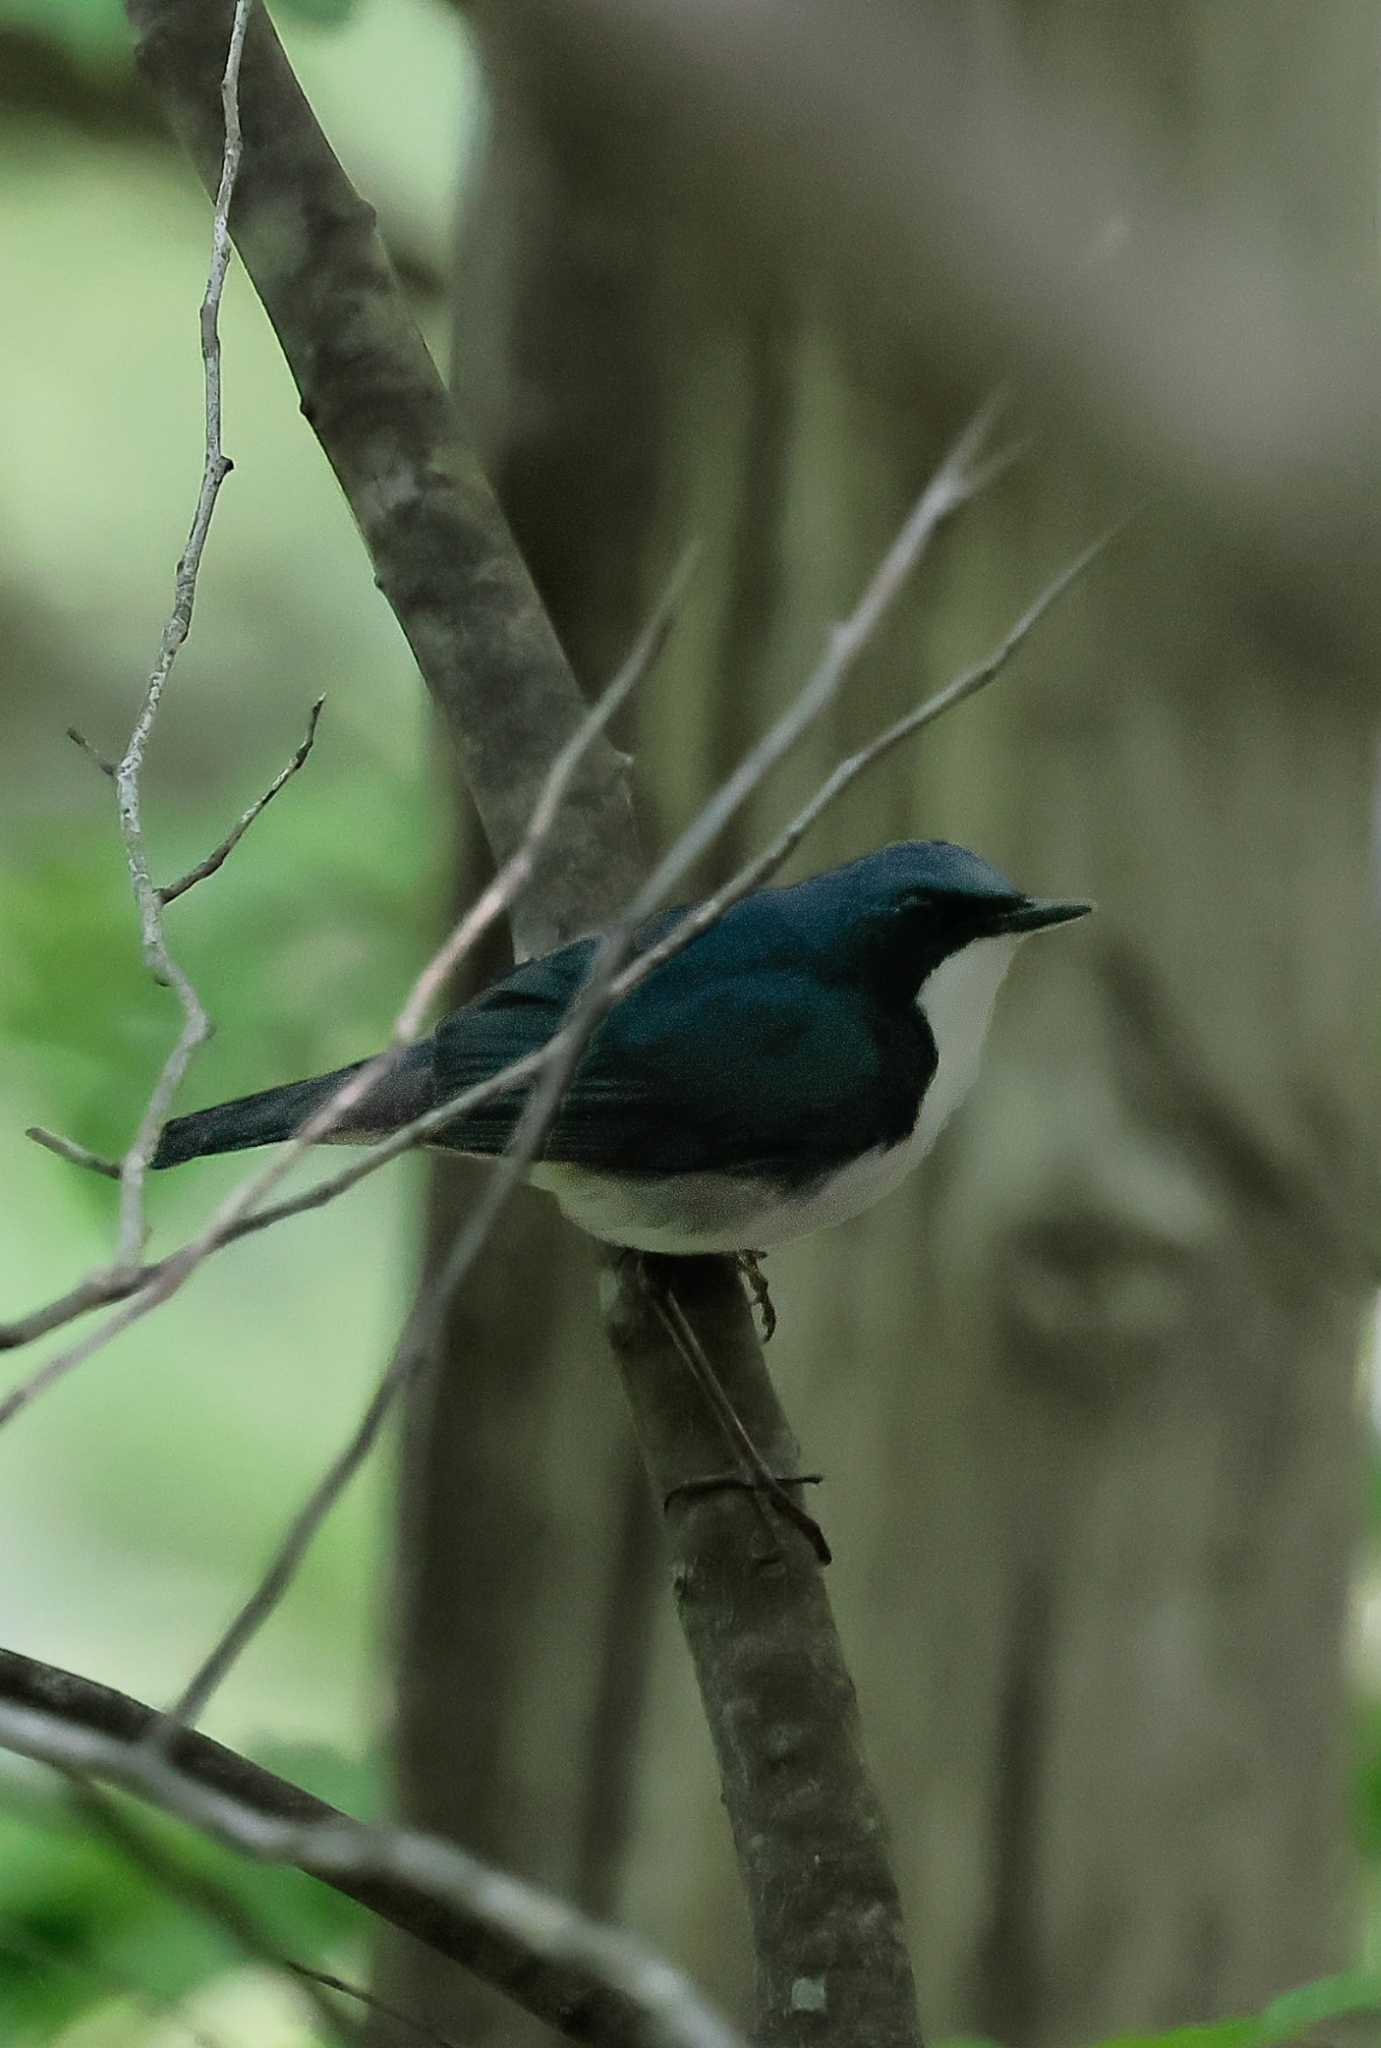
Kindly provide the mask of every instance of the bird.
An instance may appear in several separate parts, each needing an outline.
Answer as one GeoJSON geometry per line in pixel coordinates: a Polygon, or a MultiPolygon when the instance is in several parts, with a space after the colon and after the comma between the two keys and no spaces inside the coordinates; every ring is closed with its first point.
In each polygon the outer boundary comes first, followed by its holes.
{"type": "MultiPolygon", "coordinates": [[[[1086,915],[1090,903],[1028,896],[979,855],[944,840],[899,841],[794,884],[765,887],[745,896],[622,996],[594,1029],[527,1175],[593,1238],[640,1253],[756,1255],[861,1213],[897,1186],[924,1157],[975,1081],[993,1003],[1021,938],[1086,915]]],[[[560,1028],[587,978],[600,942],[596,934],[524,961],[409,1047],[332,1134],[332,1142],[374,1141],[545,1045],[560,1028]]],[[[177,1117],[166,1125],[152,1163],[157,1168],[290,1139],[364,1061],[177,1117]]],[[[527,1096],[517,1085],[432,1132],[429,1143],[446,1151],[494,1158],[506,1149],[527,1096]]],[[[664,939],[688,913],[684,905],[652,918],[635,933],[634,955],[664,939]]]]}

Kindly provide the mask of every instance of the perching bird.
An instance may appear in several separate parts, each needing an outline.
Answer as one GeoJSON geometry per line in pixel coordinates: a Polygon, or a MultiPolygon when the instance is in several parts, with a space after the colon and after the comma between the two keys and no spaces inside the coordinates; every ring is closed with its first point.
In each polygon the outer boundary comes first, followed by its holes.
{"type": "MultiPolygon", "coordinates": [[[[597,1239],[643,1251],[673,1254],[761,1251],[859,1213],[888,1192],[919,1162],[974,1080],[992,1005],[1020,936],[1085,914],[1089,904],[1029,898],[977,855],[943,841],[898,843],[800,883],[750,894],[625,996],[598,1026],[572,1077],[529,1178],[597,1239]]],[[[526,963],[441,1023],[345,1119],[334,1137],[351,1143],[379,1137],[548,1042],[582,986],[599,942],[587,937],[526,963]]],[[[355,1068],[345,1068],[178,1118],[166,1127],[154,1166],[289,1139],[355,1068]]],[[[497,1156],[510,1138],[525,1097],[514,1089],[447,1124],[430,1142],[464,1154],[497,1156]]],[[[639,932],[645,948],[685,913],[669,911],[639,932]]]]}

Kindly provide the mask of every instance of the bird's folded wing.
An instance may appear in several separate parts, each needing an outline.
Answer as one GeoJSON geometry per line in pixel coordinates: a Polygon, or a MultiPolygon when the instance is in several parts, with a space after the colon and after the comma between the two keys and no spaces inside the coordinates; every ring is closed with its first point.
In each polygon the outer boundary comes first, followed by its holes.
{"type": "MultiPolygon", "coordinates": [[[[611,1172],[658,1174],[712,1171],[791,1178],[831,1168],[866,1148],[903,1134],[915,1112],[916,1091],[897,1086],[863,1015],[847,997],[804,970],[782,967],[724,974],[713,959],[697,963],[693,947],[632,992],[600,1025],[568,1086],[543,1146],[543,1159],[611,1172]]],[[[437,1101],[445,1100],[549,1041],[588,970],[594,946],[584,942],[525,968],[439,1028],[435,1038],[434,1075],[437,1101]]],[[[464,1151],[498,1153],[511,1135],[527,1091],[519,1088],[458,1119],[439,1142],[464,1151]]]]}

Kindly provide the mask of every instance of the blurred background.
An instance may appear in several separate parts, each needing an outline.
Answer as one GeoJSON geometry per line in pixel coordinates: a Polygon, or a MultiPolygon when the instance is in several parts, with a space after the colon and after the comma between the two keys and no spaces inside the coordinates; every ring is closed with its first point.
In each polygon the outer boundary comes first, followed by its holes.
{"type": "MultiPolygon", "coordinates": [[[[810,1463],[824,1466],[834,1597],[893,1827],[929,2033],[1045,2048],[1235,2012],[1381,1951],[1381,1620],[1372,1586],[1381,1497],[1369,1379],[1381,1219],[1377,839],[1377,19],[1364,0],[1175,0],[1155,10],[1044,0],[938,7],[515,0],[462,17],[440,0],[285,1],[274,15],[323,126],[369,200],[583,679],[608,676],[689,537],[705,554],[675,641],[627,727],[647,848],[662,846],[801,680],[958,426],[1003,381],[1026,461],[948,531],[844,698],[695,877],[705,887],[789,815],[838,757],[988,647],[1078,545],[1135,504],[1140,516],[992,691],[852,790],[796,860],[799,873],[908,833],[971,843],[1033,891],[1096,896],[1099,920],[1021,960],[978,1089],[920,1180],[870,1217],[772,1259],[776,1371],[810,1463]]],[[[401,1810],[638,1928],[740,2006],[748,1955],[713,1765],[596,1317],[590,1252],[536,1197],[520,1204],[450,1320],[448,1368],[319,1539],[295,1590],[213,1703],[207,1730],[359,1812],[401,1810]]],[[[9,315],[0,325],[1,1107],[0,1315],[23,1312],[108,1253],[112,1192],[23,1141],[32,1121],[119,1149],[170,1039],[173,1007],[143,976],[108,787],[65,728],[118,755],[158,638],[199,475],[205,202],[136,85],[115,0],[0,0],[0,215],[9,315]]],[[[205,1102],[369,1051],[484,854],[407,656],[250,290],[232,273],[225,312],[227,484],[145,788],[158,873],[179,872],[216,840],[294,750],[314,696],[328,697],[314,757],[218,876],[176,906],[170,932],[219,1026],[185,1097],[205,1102]]],[[[387,1359],[415,1283],[473,1196],[468,1168],[396,1166],[333,1207],[246,1243],[14,1424],[0,1441],[4,1643],[159,1702],[177,1691],[235,1606],[387,1359]]],[[[69,1823],[40,1776],[8,1767],[0,1779],[0,2038],[100,2048],[210,2037],[269,2048],[314,2038],[297,2002],[69,1823]]],[[[246,1888],[285,1951],[361,1977],[462,2040],[534,2038],[448,1968],[396,1943],[374,1958],[358,1918],[293,1880],[246,1888]]],[[[238,1174],[211,1161],[153,1186],[159,1245],[190,1229],[238,1174]]]]}

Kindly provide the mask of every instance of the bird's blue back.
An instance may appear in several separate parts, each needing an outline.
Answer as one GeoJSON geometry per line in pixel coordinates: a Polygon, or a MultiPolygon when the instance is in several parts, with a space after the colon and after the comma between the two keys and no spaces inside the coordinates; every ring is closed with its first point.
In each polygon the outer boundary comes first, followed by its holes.
{"type": "MultiPolygon", "coordinates": [[[[908,1134],[936,1061],[934,1041],[913,1000],[929,960],[950,948],[965,901],[1015,897],[1011,884],[976,856],[940,842],[914,842],[882,850],[822,877],[749,896],[629,993],[600,1025],[567,1090],[543,1150],[545,1159],[619,1173],[735,1172],[793,1184],[827,1172],[871,1146],[896,1144],[908,1134]]],[[[432,1042],[435,1099],[440,1102],[548,1042],[589,973],[598,942],[587,938],[526,964],[439,1027],[432,1042]]],[[[523,1101],[516,1091],[458,1121],[440,1141],[468,1152],[502,1150],[523,1101]]],[[[648,947],[684,915],[674,910],[642,928],[638,946],[648,947]]]]}

